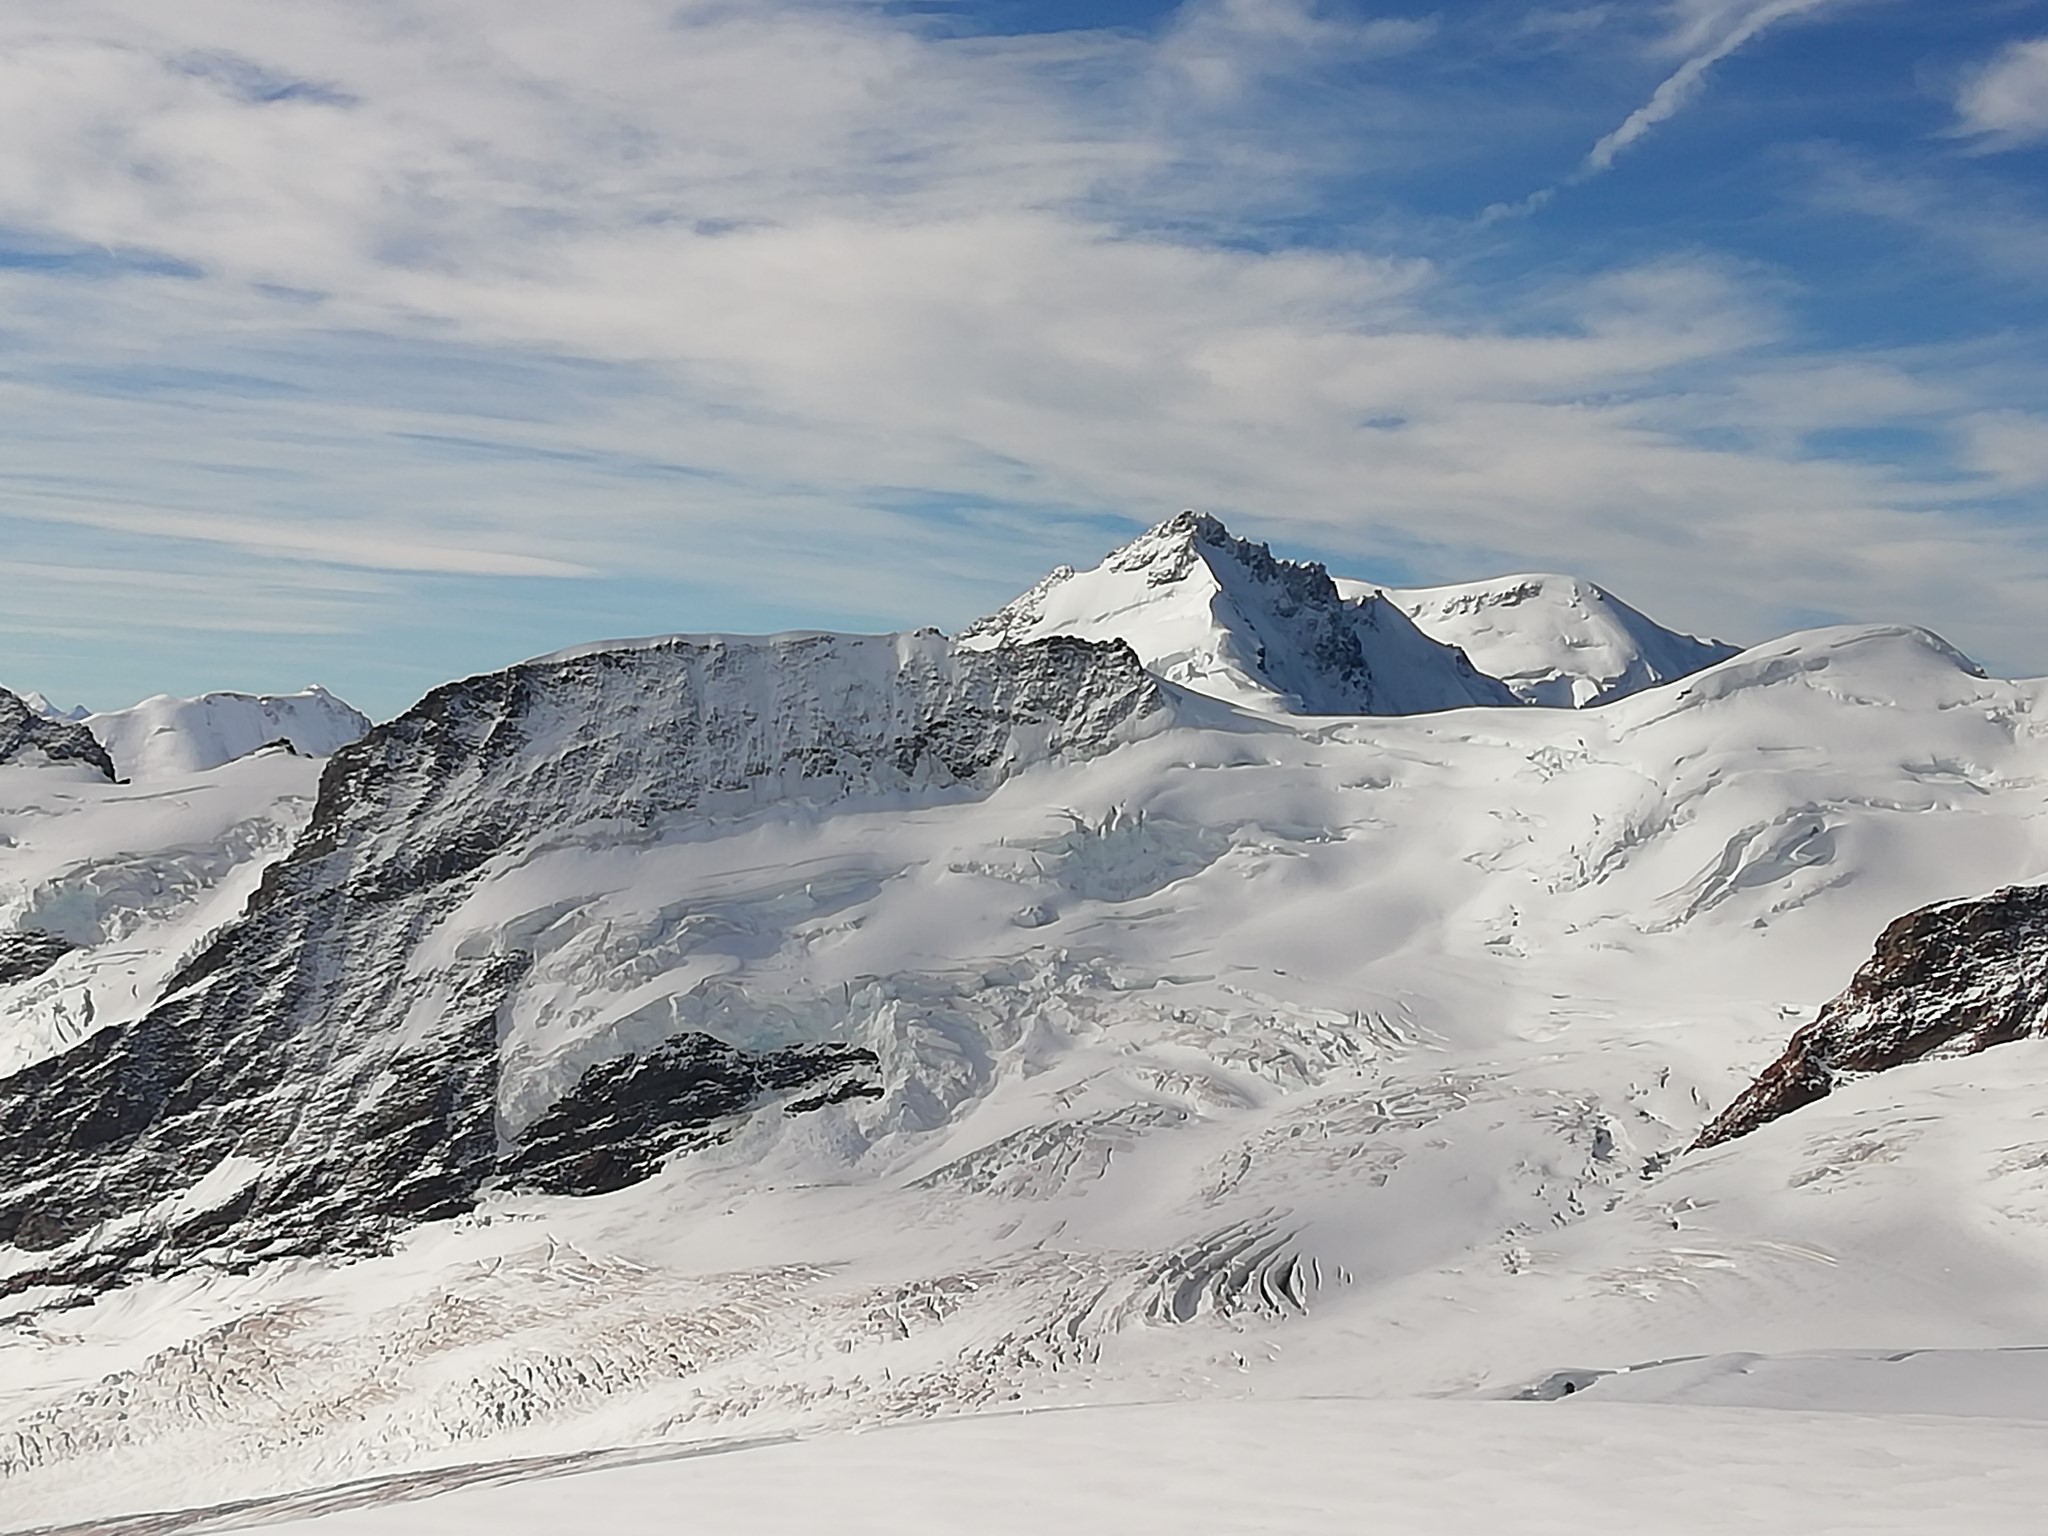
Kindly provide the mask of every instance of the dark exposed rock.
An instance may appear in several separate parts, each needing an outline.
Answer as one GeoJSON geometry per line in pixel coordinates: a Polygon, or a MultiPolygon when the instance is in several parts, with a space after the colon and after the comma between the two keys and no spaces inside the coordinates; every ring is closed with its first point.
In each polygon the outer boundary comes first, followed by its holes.
{"type": "Polygon", "coordinates": [[[46,932],[30,931],[0,932],[0,985],[30,979],[41,974],[76,947],[71,941],[46,932]]]}
{"type": "Polygon", "coordinates": [[[200,1261],[238,1267],[272,1255],[374,1252],[408,1224],[462,1213],[502,1173],[536,1188],[593,1191],[631,1182],[770,1093],[814,1085],[867,1059],[842,1047],[750,1055],[699,1037],[680,1038],[638,1060],[597,1065],[511,1149],[501,1149],[496,1109],[500,1020],[530,961],[516,949],[429,965],[414,962],[419,942],[466,897],[485,867],[541,837],[597,826],[624,838],[794,797],[818,801],[909,789],[984,792],[1026,760],[1099,754],[1164,700],[1126,646],[1058,639],[991,653],[958,652],[932,634],[674,640],[567,655],[444,686],[328,762],[310,824],[288,857],[270,868],[245,914],[189,962],[145,1018],[109,1028],[0,1082],[0,1242],[40,1251],[43,1261],[0,1280],[0,1296],[38,1285],[87,1286],[200,1261]]]}
{"type": "MultiPolygon", "coordinates": [[[[771,1093],[801,1088],[878,1060],[870,1049],[821,1044],[753,1055],[694,1032],[668,1041],[644,1056],[632,1056],[594,1066],[525,1133],[503,1172],[506,1185],[557,1194],[593,1194],[618,1189],[653,1174],[670,1155],[702,1143],[718,1126],[771,1093]]],[[[785,1106],[792,1111],[815,1109],[857,1095],[866,1085],[854,1078],[835,1091],[785,1106]]]]}
{"type": "Polygon", "coordinates": [[[845,1103],[856,1099],[881,1097],[885,1090],[878,1084],[850,1076],[828,1091],[815,1095],[793,1100],[785,1106],[785,1114],[799,1115],[836,1104],[845,1103]]]}
{"type": "Polygon", "coordinates": [[[2020,1039],[2048,1035],[2048,887],[2024,886],[2005,888],[1987,897],[1932,905],[1895,920],[1880,936],[1873,955],[1844,991],[1793,1037],[1784,1053],[1700,1135],[1695,1145],[1705,1147],[1732,1139],[1825,1096],[1845,1079],[1931,1058],[1966,1055],[2020,1039]]]}
{"type": "Polygon", "coordinates": [[[51,763],[78,762],[103,774],[110,782],[116,778],[115,767],[102,745],[84,725],[70,720],[47,717],[31,709],[19,696],[0,688],[0,764],[29,760],[35,753],[51,763]]]}

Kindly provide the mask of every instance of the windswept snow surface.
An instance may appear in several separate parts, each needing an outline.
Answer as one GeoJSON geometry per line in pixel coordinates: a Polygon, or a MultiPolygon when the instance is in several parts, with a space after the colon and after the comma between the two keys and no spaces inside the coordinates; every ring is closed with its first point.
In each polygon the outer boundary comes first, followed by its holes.
{"type": "Polygon", "coordinates": [[[368,718],[316,684],[298,693],[274,696],[219,691],[188,699],[159,694],[126,709],[86,715],[83,721],[106,748],[122,776],[137,782],[155,782],[204,772],[282,740],[305,756],[324,757],[361,738],[370,727],[368,718]]]}
{"type": "Polygon", "coordinates": [[[1054,635],[1127,642],[1151,671],[1183,687],[1257,711],[1320,714],[1404,715],[1515,701],[1501,683],[1479,675],[1463,656],[1423,634],[1394,604],[1371,594],[1348,601],[1321,565],[1276,560],[1265,546],[1236,538],[1213,518],[1188,511],[1156,527],[1084,573],[1062,566],[1001,611],[963,630],[959,640],[972,648],[1014,644],[1054,635]]]}
{"type": "Polygon", "coordinates": [[[1383,589],[1362,581],[1339,579],[1336,584],[1346,597],[1361,601],[1379,591],[1432,639],[1461,649],[1479,670],[1501,680],[1523,703],[1550,707],[1586,708],[1689,675],[1736,654],[1738,647],[1719,640],[1704,640],[1663,627],[1594,584],[1568,576],[1532,574],[1432,588],[1383,589]]]}
{"type": "MultiPolygon", "coordinates": [[[[1250,714],[1180,694],[1159,726],[1087,759],[1032,761],[984,791],[739,804],[641,826],[566,817],[497,845],[470,886],[388,962],[429,972],[447,956],[530,956],[499,1015],[501,1133],[511,1138],[588,1063],[690,1029],[751,1049],[825,1040],[874,1050],[877,1097],[753,1112],[733,1135],[615,1193],[578,1199],[495,1193],[473,1214],[419,1228],[389,1257],[150,1278],[70,1309],[24,1307],[0,1337],[0,1523],[14,1529],[609,1447],[828,1432],[1024,1406],[1176,1402],[1128,1411],[990,1419],[763,1449],[344,1518],[311,1529],[506,1528],[687,1508],[792,1529],[813,1492],[849,1527],[914,1532],[944,1518],[1141,1529],[1150,1509],[1291,1531],[1390,1510],[1417,1529],[1575,1529],[1625,1517],[1654,1530],[2028,1528],[2044,1493],[2032,1426],[2007,1425],[2048,1335],[2048,1041],[1885,1072],[1703,1155],[1682,1150],[1909,907],[2048,874],[2048,685],[1988,680],[1923,631],[1856,626],[1797,635],[1593,712],[1497,707],[1391,720],[1250,714]],[[1310,1397],[1543,1398],[1572,1401],[1314,1404],[1310,1397]],[[1838,1414],[1850,1406],[1987,1417],[1955,1423],[1838,1414]],[[1145,1505],[1117,1480],[1152,1464],[1145,1505]]],[[[252,1171],[226,1159],[184,1200],[230,1204],[252,1171]]]]}

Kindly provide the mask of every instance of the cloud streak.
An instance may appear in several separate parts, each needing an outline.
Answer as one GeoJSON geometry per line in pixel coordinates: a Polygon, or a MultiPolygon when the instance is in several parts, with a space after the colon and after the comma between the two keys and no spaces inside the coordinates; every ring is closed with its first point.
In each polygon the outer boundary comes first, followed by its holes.
{"type": "Polygon", "coordinates": [[[1839,0],[1750,0],[1746,3],[1694,5],[1683,35],[1693,50],[1659,84],[1649,98],[1589,150],[1580,170],[1581,178],[1610,170],[1618,157],[1679,112],[1698,95],[1710,70],[1780,23],[1843,3],[1839,0]]]}

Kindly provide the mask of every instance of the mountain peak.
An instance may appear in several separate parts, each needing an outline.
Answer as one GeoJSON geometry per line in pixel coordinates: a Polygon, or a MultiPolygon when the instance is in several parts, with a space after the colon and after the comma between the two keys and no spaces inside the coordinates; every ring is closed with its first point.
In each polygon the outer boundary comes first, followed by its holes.
{"type": "Polygon", "coordinates": [[[1407,617],[1375,595],[1348,600],[1323,565],[1276,558],[1266,544],[1237,537],[1212,515],[1188,509],[1144,532],[1085,573],[1061,566],[1000,611],[967,627],[959,638],[969,648],[988,649],[1057,634],[1128,641],[1150,670],[1178,685],[1262,712],[1392,715],[1515,701],[1505,688],[1478,673],[1457,649],[1431,641],[1407,617]]]}
{"type": "Polygon", "coordinates": [[[17,695],[32,712],[47,718],[69,721],[81,721],[92,712],[85,706],[77,705],[66,707],[58,706],[46,694],[32,690],[17,695]]]}

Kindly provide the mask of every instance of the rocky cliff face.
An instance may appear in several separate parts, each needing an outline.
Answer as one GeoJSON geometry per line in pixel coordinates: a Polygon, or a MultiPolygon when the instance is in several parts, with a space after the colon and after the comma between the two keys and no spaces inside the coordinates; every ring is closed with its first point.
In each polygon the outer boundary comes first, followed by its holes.
{"type": "Polygon", "coordinates": [[[593,1066],[532,1124],[511,1136],[496,1115],[500,1016],[530,961],[516,945],[437,957],[421,943],[491,869],[573,829],[602,824],[627,841],[781,800],[986,791],[1022,764],[1106,752],[1164,704],[1160,687],[1125,646],[1058,639],[980,654],[959,652],[935,633],[876,637],[681,638],[560,655],[441,688],[328,763],[311,823],[289,856],[270,870],[246,914],[185,966],[156,1008],[0,1082],[0,1245],[0,1294],[98,1283],[202,1261],[234,1266],[271,1256],[372,1250],[409,1223],[460,1214],[495,1180],[570,1194],[613,1188],[651,1173],[667,1153],[711,1137],[767,1094],[807,1092],[812,1104],[863,1093],[870,1052],[825,1041],[754,1054],[687,1037],[593,1066]]]}
{"type": "Polygon", "coordinates": [[[114,766],[106,751],[86,727],[73,721],[45,716],[12,692],[0,688],[0,765],[21,762],[45,761],[55,763],[76,762],[102,773],[109,781],[116,777],[114,766]]]}
{"type": "Polygon", "coordinates": [[[2048,887],[2018,885],[1980,899],[1942,903],[1907,914],[1890,925],[1847,989],[1793,1037],[1784,1053],[1699,1136],[1697,1147],[1729,1141],[1825,1096],[1846,1079],[1936,1057],[1967,1055],[2019,1039],[2048,1035],[2048,887]]]}

